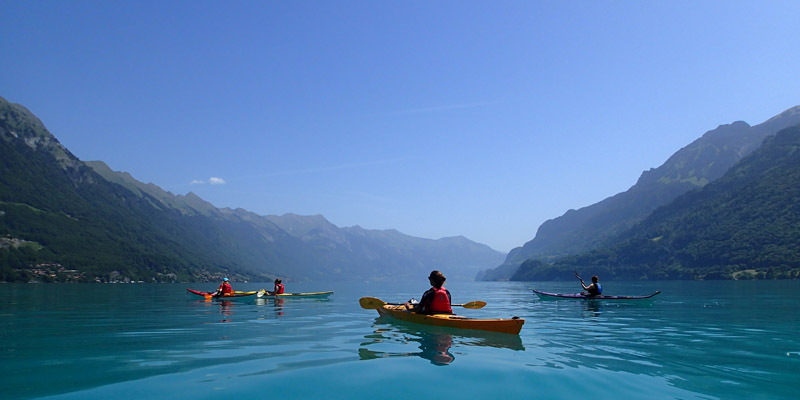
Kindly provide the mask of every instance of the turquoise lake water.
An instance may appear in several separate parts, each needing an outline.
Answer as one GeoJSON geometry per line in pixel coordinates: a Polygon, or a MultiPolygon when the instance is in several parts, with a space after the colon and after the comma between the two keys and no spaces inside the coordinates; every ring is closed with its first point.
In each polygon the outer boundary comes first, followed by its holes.
{"type": "MultiPolygon", "coordinates": [[[[4,399],[215,398],[222,396],[254,396],[296,398],[422,399],[438,393],[445,398],[612,399],[797,399],[800,371],[800,281],[695,282],[603,282],[606,294],[645,294],[659,289],[663,292],[648,303],[617,303],[538,300],[529,289],[571,293],[577,291],[576,282],[447,282],[457,304],[479,299],[489,303],[481,310],[456,310],[463,315],[489,318],[518,316],[527,320],[519,336],[427,327],[377,318],[377,312],[360,308],[358,298],[370,295],[393,303],[421,297],[427,281],[416,283],[329,284],[287,284],[287,291],[336,291],[329,299],[248,299],[208,302],[185,291],[186,287],[211,291],[213,284],[141,284],[119,285],[63,284],[2,285],[7,298],[0,305],[0,373],[4,399]]],[[[233,283],[236,290],[256,290],[269,285],[233,283]]]]}

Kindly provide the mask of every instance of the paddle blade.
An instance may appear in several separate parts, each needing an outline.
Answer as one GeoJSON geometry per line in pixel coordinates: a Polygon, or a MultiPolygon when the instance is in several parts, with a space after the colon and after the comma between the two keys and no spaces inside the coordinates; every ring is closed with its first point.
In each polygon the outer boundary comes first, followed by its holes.
{"type": "Polygon", "coordinates": [[[383,307],[386,303],[379,299],[372,297],[362,297],[359,301],[362,308],[367,309],[377,309],[383,307]]]}
{"type": "Polygon", "coordinates": [[[260,298],[264,296],[265,292],[265,291],[261,290],[263,291],[258,291],[256,295],[257,295],[258,298],[260,298]]]}
{"type": "Polygon", "coordinates": [[[468,309],[479,309],[484,307],[487,303],[483,301],[473,301],[460,305],[461,306],[468,309]]]}

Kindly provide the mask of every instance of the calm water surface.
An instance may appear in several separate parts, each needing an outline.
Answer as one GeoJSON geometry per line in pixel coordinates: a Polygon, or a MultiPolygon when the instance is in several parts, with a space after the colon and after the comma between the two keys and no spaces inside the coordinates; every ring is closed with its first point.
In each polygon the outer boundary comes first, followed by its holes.
{"type": "MultiPolygon", "coordinates": [[[[188,287],[211,291],[213,284],[103,285],[3,285],[7,300],[0,304],[0,373],[4,399],[215,398],[222,396],[257,396],[392,399],[429,398],[436,389],[446,398],[507,397],[537,399],[796,399],[800,372],[800,282],[603,282],[607,294],[644,294],[660,289],[662,293],[644,304],[538,300],[528,289],[575,293],[576,282],[507,283],[448,282],[456,303],[482,299],[489,304],[481,310],[458,310],[460,314],[476,317],[522,317],[527,321],[519,336],[432,328],[378,318],[377,311],[360,309],[358,298],[371,295],[393,303],[420,297],[426,286],[423,278],[420,283],[342,284],[288,284],[288,291],[336,291],[329,299],[249,299],[207,302],[184,291],[188,287]]],[[[256,290],[268,284],[235,284],[236,290],[256,290]]]]}

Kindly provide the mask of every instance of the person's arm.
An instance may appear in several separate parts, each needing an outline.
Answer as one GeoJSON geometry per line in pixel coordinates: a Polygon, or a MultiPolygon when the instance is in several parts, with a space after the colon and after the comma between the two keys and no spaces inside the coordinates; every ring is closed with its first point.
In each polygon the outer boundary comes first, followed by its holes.
{"type": "Polygon", "coordinates": [[[599,291],[598,292],[597,286],[595,283],[591,283],[589,286],[585,286],[585,288],[587,292],[587,294],[592,295],[597,295],[599,291]]]}
{"type": "Polygon", "coordinates": [[[419,304],[415,307],[414,311],[419,312],[423,312],[423,313],[427,311],[433,299],[433,291],[430,289],[425,292],[420,300],[419,304]]]}

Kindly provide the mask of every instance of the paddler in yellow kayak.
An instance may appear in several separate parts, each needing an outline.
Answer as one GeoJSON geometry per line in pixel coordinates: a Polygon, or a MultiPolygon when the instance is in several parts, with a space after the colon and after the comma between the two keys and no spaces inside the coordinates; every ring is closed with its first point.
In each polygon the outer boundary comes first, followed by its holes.
{"type": "Polygon", "coordinates": [[[423,294],[419,303],[413,304],[408,301],[405,305],[408,310],[423,314],[452,314],[451,299],[450,291],[443,287],[446,278],[439,270],[435,270],[430,273],[428,278],[432,287],[423,294]]]}
{"type": "Polygon", "coordinates": [[[283,294],[284,292],[284,286],[281,279],[276,279],[274,282],[274,289],[273,293],[276,294],[283,294]]]}
{"type": "Polygon", "coordinates": [[[274,287],[272,292],[262,289],[262,290],[265,295],[274,295],[283,294],[284,292],[284,286],[281,279],[275,279],[274,283],[274,287]]]}

